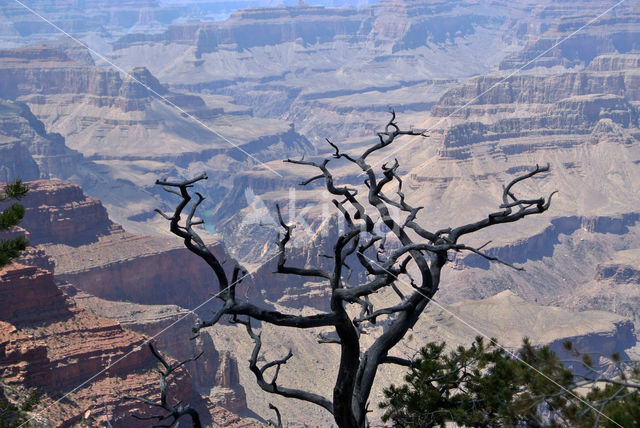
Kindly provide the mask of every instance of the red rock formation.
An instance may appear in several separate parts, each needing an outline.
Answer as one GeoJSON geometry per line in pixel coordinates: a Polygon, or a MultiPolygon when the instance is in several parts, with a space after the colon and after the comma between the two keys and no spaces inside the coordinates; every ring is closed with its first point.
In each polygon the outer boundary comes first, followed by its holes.
{"type": "Polygon", "coordinates": [[[26,207],[26,213],[21,225],[30,232],[32,244],[51,242],[77,244],[93,240],[98,236],[107,234],[114,230],[120,230],[119,226],[114,225],[109,219],[106,210],[97,199],[85,196],[79,187],[68,182],[57,180],[37,180],[28,183],[30,190],[21,203],[26,207]]]}
{"type": "MultiPolygon", "coordinates": [[[[94,424],[105,418],[105,408],[109,411],[111,422],[115,427],[143,427],[149,424],[131,418],[132,414],[149,414],[150,410],[138,402],[121,400],[125,394],[155,399],[159,383],[156,373],[151,370],[157,364],[146,348],[144,336],[122,328],[117,322],[96,316],[74,305],[54,283],[52,273],[41,269],[13,263],[0,269],[0,291],[3,304],[0,313],[0,376],[5,384],[20,387],[34,387],[44,394],[36,411],[39,421],[48,420],[59,426],[70,426],[80,422],[87,416],[87,423],[94,424]],[[55,398],[65,396],[59,403],[55,398]]],[[[193,391],[189,374],[185,371],[179,374],[170,390],[171,395],[191,404],[198,409],[207,423],[211,421],[208,415],[213,406],[193,391]]],[[[230,420],[243,424],[238,419],[218,409],[215,416],[223,421],[230,420]]]]}
{"type": "Polygon", "coordinates": [[[52,273],[36,267],[21,265],[16,263],[0,269],[0,299],[3,303],[0,307],[0,319],[16,324],[34,323],[43,322],[52,318],[67,318],[72,315],[66,304],[66,299],[62,292],[55,286],[52,273]]]}
{"type": "MultiPolygon", "coordinates": [[[[147,351],[138,347],[145,341],[143,336],[124,330],[115,322],[95,316],[75,306],[54,283],[52,273],[38,268],[13,263],[0,269],[0,288],[2,295],[2,334],[0,338],[0,375],[7,384],[35,387],[47,396],[42,401],[43,408],[50,402],[49,398],[74,390],[70,400],[73,404],[72,408],[62,409],[55,405],[45,411],[47,418],[62,426],[79,421],[87,408],[95,408],[95,412],[101,412],[98,405],[91,402],[101,395],[112,401],[117,400],[113,389],[96,390],[94,385],[85,387],[84,382],[98,373],[111,362],[124,355],[129,355],[112,368],[106,376],[111,382],[131,376],[130,385],[138,385],[150,391],[155,382],[153,374],[149,372],[154,363],[147,351]]],[[[120,419],[126,414],[120,413],[113,418],[120,419]]]]}
{"type": "Polygon", "coordinates": [[[174,305],[142,305],[133,303],[104,300],[78,290],[72,286],[68,285],[63,287],[78,305],[99,315],[111,318],[127,328],[154,338],[157,348],[169,353],[178,360],[185,360],[202,353],[201,357],[185,366],[190,374],[194,389],[204,396],[209,397],[214,405],[223,407],[234,412],[245,412],[247,408],[245,392],[239,379],[237,362],[229,352],[218,353],[210,335],[205,333],[192,340],[192,329],[196,321],[195,315],[191,312],[174,305]]]}
{"type": "MultiPolygon", "coordinates": [[[[87,328],[93,322],[101,341],[113,342],[108,338],[121,330],[120,324],[148,336],[163,332],[158,338],[158,348],[181,360],[188,359],[204,350],[205,354],[197,361],[187,365],[189,387],[206,397],[211,397],[214,405],[237,411],[246,411],[246,396],[237,376],[237,364],[230,355],[225,355],[221,362],[210,336],[204,335],[197,340],[189,340],[196,317],[175,305],[168,308],[117,302],[123,300],[149,304],[177,304],[191,308],[210,298],[216,287],[209,267],[183,247],[179,241],[128,234],[108,219],[106,212],[98,200],[85,197],[78,186],[58,180],[40,180],[29,183],[30,191],[24,202],[28,212],[22,225],[37,232],[31,233],[17,227],[12,233],[41,237],[40,241],[51,242],[37,249],[32,248],[18,260],[25,262],[39,261],[40,266],[49,268],[52,260],[43,254],[43,247],[56,263],[56,279],[72,282],[75,286],[64,288],[86,308],[113,321],[102,318],[87,321],[87,328]],[[103,300],[84,293],[77,293],[76,287],[94,295],[111,300],[103,300]],[[225,385],[216,385],[218,379],[225,385]]],[[[68,306],[67,297],[55,286],[42,289],[33,285],[35,280],[53,283],[53,271],[24,266],[4,273],[0,298],[9,303],[0,310],[0,318],[22,323],[40,323],[52,318],[65,320],[49,327],[46,341],[54,344],[57,336],[74,336],[67,331],[80,322],[77,308],[68,306]],[[29,295],[23,300],[24,295],[16,292],[20,288],[29,295]]],[[[117,355],[97,347],[94,354],[84,354],[76,347],[84,341],[78,338],[77,343],[65,344],[65,355],[71,353],[67,358],[96,366],[92,359],[117,359],[117,355]]],[[[78,363],[70,365],[64,362],[54,361],[66,379],[78,379],[87,374],[78,363]]],[[[224,248],[217,243],[211,248],[224,259],[224,248]]]]}

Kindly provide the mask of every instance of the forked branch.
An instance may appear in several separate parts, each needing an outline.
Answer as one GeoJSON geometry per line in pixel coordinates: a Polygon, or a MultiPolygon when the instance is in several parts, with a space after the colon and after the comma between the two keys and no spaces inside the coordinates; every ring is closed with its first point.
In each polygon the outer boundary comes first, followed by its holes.
{"type": "Polygon", "coordinates": [[[342,428],[361,428],[367,425],[369,395],[380,364],[408,365],[409,361],[389,354],[415,324],[439,288],[442,268],[449,260],[449,251],[471,251],[490,261],[502,263],[518,270],[522,269],[483,251],[483,246],[472,246],[459,241],[461,237],[494,225],[518,221],[530,215],[543,213],[549,208],[553,194],[547,197],[517,197],[514,189],[517,184],[547,172],[550,166],[538,167],[515,178],[505,186],[497,211],[478,221],[460,226],[431,231],[419,225],[418,216],[429,208],[409,204],[405,195],[398,161],[388,162],[377,172],[366,162],[370,155],[389,146],[400,136],[427,136],[423,130],[402,130],[396,122],[395,112],[391,110],[391,117],[383,131],[377,133],[378,141],[357,157],[343,152],[336,143],[326,140],[334,151],[323,160],[288,159],[284,162],[307,166],[314,171],[310,178],[302,181],[301,186],[321,181],[329,194],[334,195],[333,203],[344,227],[333,238],[333,249],[327,257],[330,267],[305,266],[297,267],[287,265],[287,256],[294,226],[284,220],[279,206],[276,207],[280,231],[277,242],[277,273],[323,280],[327,294],[329,310],[305,316],[293,308],[290,313],[261,307],[250,302],[237,300],[232,287],[245,272],[236,268],[230,281],[193,227],[201,223],[196,216],[196,210],[204,198],[196,192],[194,202],[189,190],[198,180],[206,179],[204,175],[182,182],[158,181],[161,186],[183,198],[172,215],[163,215],[171,223],[171,231],[184,239],[186,247],[206,260],[215,272],[220,284],[218,293],[224,304],[209,321],[200,321],[193,331],[214,325],[225,315],[230,315],[236,322],[244,325],[254,345],[249,364],[258,384],[264,391],[317,404],[332,413],[338,426],[342,428]],[[252,330],[251,319],[281,326],[300,328],[332,327],[333,331],[319,335],[319,342],[339,344],[340,358],[332,400],[315,393],[281,386],[278,381],[279,372],[294,355],[290,352],[284,357],[259,366],[257,362],[262,348],[262,338],[252,330]],[[364,173],[363,186],[355,186],[351,183],[340,183],[330,168],[331,161],[343,158],[364,173]],[[376,308],[369,296],[388,288],[393,298],[400,301],[376,308]],[[363,347],[360,339],[370,325],[384,322],[384,326],[370,342],[369,347],[363,347]],[[180,224],[181,216],[190,202],[185,222],[180,224]],[[274,373],[270,380],[265,379],[266,371],[274,373]],[[410,287],[400,287],[403,282],[410,287]]]}
{"type": "Polygon", "coordinates": [[[163,413],[145,416],[133,415],[134,418],[141,420],[157,420],[160,424],[152,425],[155,427],[165,427],[170,428],[178,425],[179,419],[185,416],[189,416],[191,420],[193,428],[201,428],[202,426],[199,414],[195,409],[179,401],[172,405],[168,398],[168,392],[169,378],[174,375],[179,368],[190,362],[197,360],[204,352],[185,360],[173,363],[168,362],[155,348],[152,342],[148,342],[149,350],[162,367],[157,370],[160,375],[160,401],[153,401],[142,397],[132,396],[126,396],[125,399],[138,401],[152,407],[164,410],[163,413]]]}

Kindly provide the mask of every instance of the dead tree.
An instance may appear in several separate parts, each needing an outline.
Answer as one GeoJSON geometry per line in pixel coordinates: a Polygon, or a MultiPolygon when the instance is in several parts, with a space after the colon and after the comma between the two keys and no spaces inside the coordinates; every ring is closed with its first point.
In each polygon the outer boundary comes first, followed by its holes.
{"type": "Polygon", "coordinates": [[[170,231],[183,239],[186,247],[207,262],[215,274],[222,306],[210,319],[200,320],[194,328],[195,332],[214,325],[225,315],[245,325],[255,345],[250,362],[250,367],[262,389],[268,392],[313,403],[325,409],[332,414],[338,426],[344,428],[361,428],[367,425],[368,400],[379,366],[386,363],[409,366],[410,361],[389,354],[416,323],[438,289],[442,269],[448,260],[448,252],[466,251],[475,253],[489,260],[505,263],[483,252],[482,247],[474,247],[461,242],[465,236],[494,225],[518,221],[530,215],[543,213],[549,208],[551,197],[523,198],[516,196],[514,188],[518,183],[548,171],[550,166],[538,167],[512,180],[504,189],[498,211],[472,223],[435,231],[426,230],[415,221],[421,207],[410,206],[402,190],[403,181],[398,174],[398,161],[383,165],[378,175],[367,161],[370,155],[390,145],[401,135],[427,136],[421,131],[401,130],[395,120],[395,113],[391,111],[392,116],[383,131],[378,133],[378,141],[359,156],[353,156],[341,151],[338,146],[327,140],[335,151],[332,156],[317,162],[301,159],[284,161],[317,169],[317,174],[300,184],[305,186],[316,181],[323,182],[346,226],[335,240],[330,268],[314,267],[296,267],[287,265],[287,245],[291,239],[293,226],[286,224],[277,208],[281,232],[278,237],[277,273],[322,279],[330,293],[329,310],[305,316],[266,308],[236,297],[236,285],[245,273],[241,266],[236,266],[232,275],[227,276],[220,262],[208,249],[194,228],[203,222],[196,217],[196,212],[205,197],[191,189],[198,181],[207,179],[206,174],[184,181],[159,180],[155,183],[182,198],[171,216],[158,211],[170,222],[170,231]],[[278,372],[292,354],[258,367],[257,363],[261,345],[260,335],[252,330],[251,319],[278,326],[308,329],[329,327],[334,331],[335,339],[320,338],[322,342],[340,345],[340,359],[332,397],[325,397],[314,392],[282,386],[278,383],[278,372]],[[338,185],[329,167],[331,159],[345,159],[364,175],[365,193],[346,185],[338,185]],[[368,348],[364,349],[359,338],[363,328],[382,319],[387,323],[383,331],[368,348]],[[398,304],[375,308],[368,297],[384,289],[394,289],[398,304]],[[351,263],[357,263],[368,275],[363,283],[349,284],[347,277],[351,263]],[[385,248],[385,238],[389,233],[398,242],[394,250],[385,248]],[[385,236],[375,232],[374,224],[379,220],[386,226],[385,236]],[[390,207],[401,212],[401,219],[392,218],[390,207]],[[275,370],[275,375],[268,381],[264,376],[267,369],[275,370]],[[411,284],[412,288],[402,291],[400,283],[411,284]],[[408,272],[410,267],[419,273],[415,278],[408,272]]]}
{"type": "Polygon", "coordinates": [[[156,350],[152,342],[148,342],[149,349],[153,355],[161,365],[157,370],[160,375],[160,401],[153,401],[142,397],[132,396],[125,396],[125,400],[132,400],[141,402],[149,406],[159,409],[162,413],[145,416],[133,415],[134,418],[141,420],[155,420],[159,423],[152,426],[155,427],[161,427],[170,428],[178,425],[180,419],[184,416],[189,416],[191,420],[193,428],[201,428],[202,426],[199,414],[195,409],[180,401],[172,404],[168,398],[169,378],[175,374],[178,369],[190,362],[197,360],[202,354],[202,352],[196,356],[179,362],[170,363],[156,350]]]}

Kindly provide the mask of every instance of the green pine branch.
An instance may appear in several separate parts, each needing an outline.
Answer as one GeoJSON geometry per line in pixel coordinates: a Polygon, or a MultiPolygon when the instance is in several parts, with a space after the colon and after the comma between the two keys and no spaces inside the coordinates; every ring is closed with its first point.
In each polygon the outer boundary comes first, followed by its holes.
{"type": "MultiPolygon", "coordinates": [[[[29,243],[23,237],[0,241],[0,267],[7,264],[13,259],[19,256],[20,252],[24,250],[29,243]]],[[[14,226],[18,225],[25,215],[25,209],[22,204],[14,203],[9,206],[0,212],[0,231],[7,230],[14,226]]],[[[0,202],[4,202],[12,200],[20,200],[26,195],[29,189],[21,180],[17,180],[11,183],[8,183],[0,193],[0,202]]]]}

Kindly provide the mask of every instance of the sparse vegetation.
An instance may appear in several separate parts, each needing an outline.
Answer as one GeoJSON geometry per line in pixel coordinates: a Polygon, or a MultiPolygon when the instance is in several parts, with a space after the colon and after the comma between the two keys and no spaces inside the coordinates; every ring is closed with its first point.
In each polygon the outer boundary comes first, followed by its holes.
{"type": "Polygon", "coordinates": [[[34,388],[22,394],[18,394],[15,390],[13,394],[8,394],[9,388],[4,385],[0,385],[0,428],[18,428],[28,420],[28,413],[36,407],[39,402],[39,394],[34,388]],[[6,395],[16,396],[11,398],[6,395]]]}
{"type": "Polygon", "coordinates": [[[581,367],[587,374],[578,374],[565,367],[556,353],[547,346],[535,348],[526,338],[520,351],[512,355],[497,345],[494,338],[486,345],[482,337],[477,337],[468,349],[462,346],[445,353],[445,343],[431,343],[422,348],[405,378],[406,383],[400,386],[391,385],[384,390],[385,400],[379,405],[384,410],[383,421],[391,423],[395,427],[444,427],[446,423],[454,423],[460,426],[511,426],[534,427],[542,426],[609,427],[635,427],[640,423],[640,374],[635,362],[621,360],[614,354],[604,362],[602,367],[594,368],[592,358],[584,354],[581,367]],[[617,376],[613,377],[609,374],[614,366],[617,376]]]}
{"type": "MultiPolygon", "coordinates": [[[[4,266],[19,255],[19,253],[25,249],[28,243],[22,236],[10,239],[0,241],[0,267],[4,266]]],[[[5,231],[14,226],[18,225],[24,216],[25,212],[24,206],[18,203],[13,203],[0,212],[0,232],[5,231]]],[[[0,193],[0,203],[21,199],[28,193],[28,186],[24,184],[21,180],[17,180],[11,183],[8,183],[0,193]]]]}

